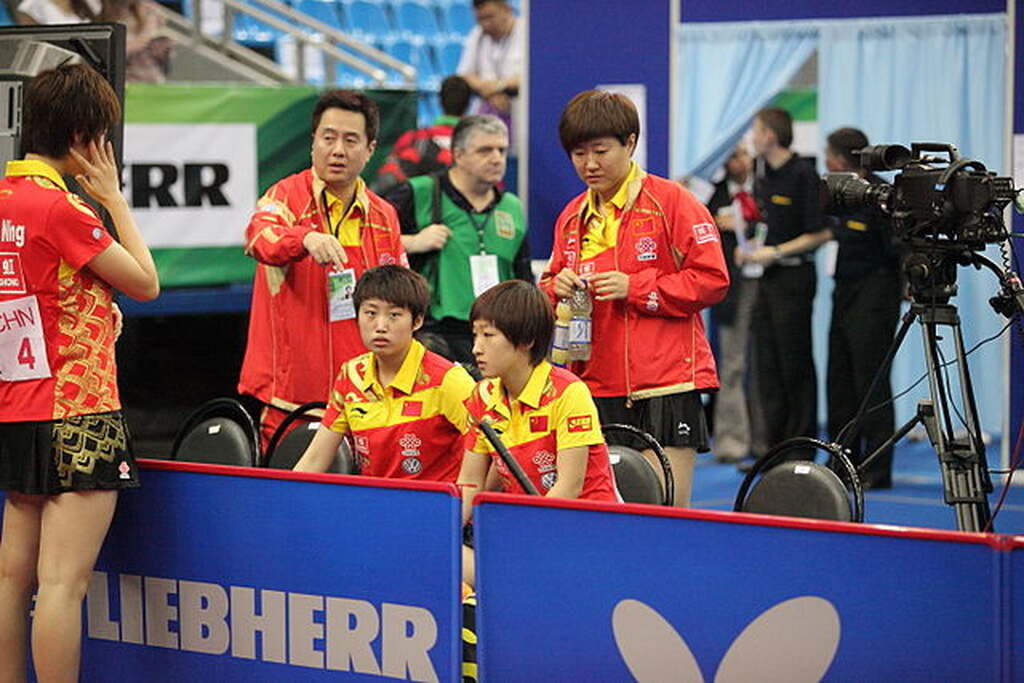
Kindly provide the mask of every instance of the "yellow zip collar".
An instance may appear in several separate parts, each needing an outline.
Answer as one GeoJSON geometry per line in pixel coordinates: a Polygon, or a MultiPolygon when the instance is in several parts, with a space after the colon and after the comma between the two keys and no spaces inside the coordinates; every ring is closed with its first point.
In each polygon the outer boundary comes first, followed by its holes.
{"type": "Polygon", "coordinates": [[[5,174],[7,177],[28,176],[37,176],[45,178],[55,184],[67,193],[68,189],[63,179],[58,171],[48,164],[42,161],[34,159],[18,160],[8,161],[6,165],[5,174]]]}

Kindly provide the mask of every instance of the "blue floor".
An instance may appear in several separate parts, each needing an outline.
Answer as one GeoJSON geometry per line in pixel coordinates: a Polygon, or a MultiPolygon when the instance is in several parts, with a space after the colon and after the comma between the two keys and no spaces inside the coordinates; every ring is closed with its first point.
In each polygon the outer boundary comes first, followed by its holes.
{"type": "MultiPolygon", "coordinates": [[[[939,466],[933,450],[927,441],[915,442],[904,441],[895,450],[893,487],[887,490],[869,491],[865,494],[865,521],[869,523],[956,530],[955,510],[944,503],[939,466]]],[[[734,466],[716,463],[709,453],[698,457],[692,500],[692,507],[707,509],[730,510],[743,477],[734,466]]],[[[995,531],[1004,534],[1024,534],[1024,473],[1018,472],[1001,510],[994,521],[995,531]]],[[[1007,475],[993,475],[994,491],[990,496],[990,506],[994,510],[1007,475]]],[[[999,467],[1000,443],[995,441],[988,448],[989,468],[999,467]]]]}

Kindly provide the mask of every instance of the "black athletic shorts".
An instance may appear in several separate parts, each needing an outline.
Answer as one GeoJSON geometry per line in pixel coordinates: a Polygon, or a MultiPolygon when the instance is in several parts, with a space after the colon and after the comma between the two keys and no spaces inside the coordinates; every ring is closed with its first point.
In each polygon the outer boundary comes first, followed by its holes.
{"type": "Polygon", "coordinates": [[[633,426],[651,435],[664,447],[692,448],[699,452],[709,452],[709,439],[703,404],[698,391],[687,392],[636,400],[627,408],[626,397],[594,397],[602,424],[625,424],[633,426]]]}

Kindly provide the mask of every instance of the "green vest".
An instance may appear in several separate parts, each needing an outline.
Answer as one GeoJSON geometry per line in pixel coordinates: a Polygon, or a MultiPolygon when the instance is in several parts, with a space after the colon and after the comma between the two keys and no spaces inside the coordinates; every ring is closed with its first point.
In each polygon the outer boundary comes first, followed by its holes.
{"type": "MultiPolygon", "coordinates": [[[[513,263],[526,234],[526,230],[521,202],[515,195],[505,192],[490,212],[471,216],[442,191],[439,193],[441,222],[451,230],[452,234],[441,250],[432,254],[423,265],[420,273],[428,280],[432,293],[430,316],[437,321],[445,317],[467,321],[474,297],[469,256],[482,253],[497,255],[499,279],[503,281],[514,278],[513,263]],[[481,231],[483,247],[481,251],[481,231]]],[[[436,176],[429,175],[410,178],[408,182],[413,189],[416,223],[420,229],[434,223],[434,204],[436,176]]]]}

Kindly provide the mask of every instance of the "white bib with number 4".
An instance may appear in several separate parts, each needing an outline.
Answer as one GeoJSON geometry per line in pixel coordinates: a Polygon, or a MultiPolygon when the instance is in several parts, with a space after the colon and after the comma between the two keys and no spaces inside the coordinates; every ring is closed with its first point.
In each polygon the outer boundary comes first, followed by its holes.
{"type": "Polygon", "coordinates": [[[9,382],[48,378],[52,375],[48,361],[43,326],[36,296],[30,295],[0,303],[0,380],[9,382]]]}

